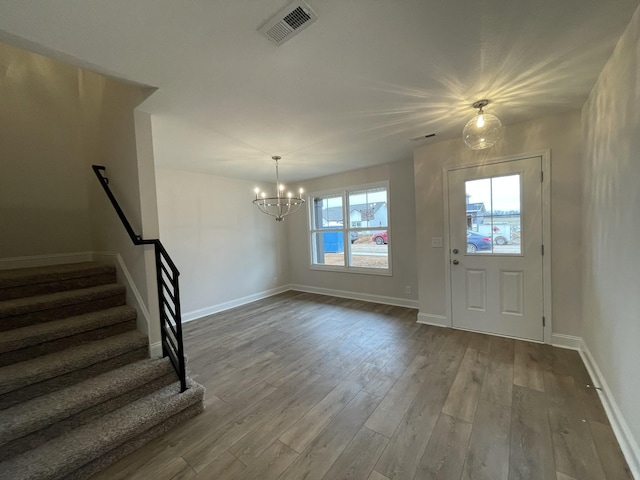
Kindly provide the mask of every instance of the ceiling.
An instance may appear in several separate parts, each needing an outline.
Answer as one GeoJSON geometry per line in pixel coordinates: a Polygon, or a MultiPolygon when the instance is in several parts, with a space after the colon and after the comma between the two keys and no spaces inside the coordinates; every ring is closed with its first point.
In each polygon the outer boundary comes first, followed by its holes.
{"type": "Polygon", "coordinates": [[[485,111],[498,115],[506,125],[580,108],[640,0],[307,0],[319,20],[281,46],[273,45],[256,29],[290,1],[286,0],[2,0],[0,7],[0,40],[107,74],[158,88],[140,107],[153,115],[155,157],[157,165],[233,177],[267,181],[273,179],[272,155],[281,155],[281,178],[286,181],[306,179],[411,158],[414,146],[459,137],[463,126],[474,113],[470,104],[484,97],[493,101],[485,111]],[[411,142],[411,138],[435,132],[433,139],[411,142]]]}

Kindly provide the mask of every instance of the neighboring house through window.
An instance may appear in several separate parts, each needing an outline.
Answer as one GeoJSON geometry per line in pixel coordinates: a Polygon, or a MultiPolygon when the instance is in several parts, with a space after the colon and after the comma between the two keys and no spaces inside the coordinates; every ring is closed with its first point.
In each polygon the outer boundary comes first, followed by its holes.
{"type": "Polygon", "coordinates": [[[311,268],[318,269],[358,273],[391,274],[389,248],[391,236],[388,203],[388,181],[372,184],[319,193],[309,194],[309,211],[311,268]]]}

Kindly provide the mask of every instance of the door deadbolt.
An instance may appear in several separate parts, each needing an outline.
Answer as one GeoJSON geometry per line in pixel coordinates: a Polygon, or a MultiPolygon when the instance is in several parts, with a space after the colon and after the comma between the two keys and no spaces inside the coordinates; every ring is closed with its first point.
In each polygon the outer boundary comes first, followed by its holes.
{"type": "Polygon", "coordinates": [[[457,248],[452,250],[453,254],[458,254],[459,252],[459,251],[457,248]]]}

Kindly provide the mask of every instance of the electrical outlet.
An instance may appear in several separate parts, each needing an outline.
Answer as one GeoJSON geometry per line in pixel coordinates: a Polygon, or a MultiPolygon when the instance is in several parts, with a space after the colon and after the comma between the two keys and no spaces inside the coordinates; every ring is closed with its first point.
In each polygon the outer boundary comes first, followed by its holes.
{"type": "Polygon", "coordinates": [[[406,285],[404,289],[404,293],[407,295],[411,295],[412,289],[410,285],[406,285]]]}
{"type": "Polygon", "coordinates": [[[432,237],[431,242],[432,249],[433,248],[442,248],[443,246],[443,241],[442,237],[432,237]]]}

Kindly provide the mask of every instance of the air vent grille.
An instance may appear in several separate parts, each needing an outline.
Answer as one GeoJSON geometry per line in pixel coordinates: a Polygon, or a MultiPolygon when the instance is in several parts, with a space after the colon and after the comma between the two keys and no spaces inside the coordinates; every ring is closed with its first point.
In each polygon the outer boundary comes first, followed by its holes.
{"type": "Polygon", "coordinates": [[[297,7],[294,11],[284,17],[284,21],[294,30],[298,28],[310,20],[311,18],[301,7],[297,7]]]}
{"type": "Polygon", "coordinates": [[[280,45],[306,28],[317,19],[317,16],[303,0],[297,0],[292,3],[280,11],[258,29],[262,33],[275,44],[280,45]]]}
{"type": "Polygon", "coordinates": [[[278,44],[285,40],[290,34],[292,31],[280,22],[275,25],[266,32],[268,36],[272,39],[278,44]]]}

